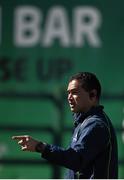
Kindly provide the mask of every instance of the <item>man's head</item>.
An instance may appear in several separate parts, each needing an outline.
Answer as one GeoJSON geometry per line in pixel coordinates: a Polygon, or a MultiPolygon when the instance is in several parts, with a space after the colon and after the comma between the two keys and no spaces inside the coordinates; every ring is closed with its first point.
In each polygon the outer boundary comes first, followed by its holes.
{"type": "Polygon", "coordinates": [[[98,105],[100,96],[101,94],[101,86],[99,81],[94,74],[87,72],[81,72],[71,77],[70,81],[69,79],[68,90],[67,88],[68,94],[68,101],[72,112],[87,112],[91,107],[96,106],[98,105]]]}

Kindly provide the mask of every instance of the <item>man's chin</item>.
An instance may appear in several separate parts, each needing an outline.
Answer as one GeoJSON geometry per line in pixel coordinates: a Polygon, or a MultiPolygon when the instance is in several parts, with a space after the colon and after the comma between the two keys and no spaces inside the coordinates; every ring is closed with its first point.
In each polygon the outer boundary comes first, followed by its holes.
{"type": "Polygon", "coordinates": [[[75,113],[78,111],[74,108],[71,108],[71,110],[74,114],[75,113]]]}

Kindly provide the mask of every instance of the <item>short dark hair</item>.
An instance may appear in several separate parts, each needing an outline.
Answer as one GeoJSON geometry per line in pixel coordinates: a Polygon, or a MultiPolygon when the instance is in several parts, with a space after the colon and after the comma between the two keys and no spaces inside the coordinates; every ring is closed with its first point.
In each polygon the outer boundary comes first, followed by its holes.
{"type": "Polygon", "coordinates": [[[81,72],[77,73],[78,74],[72,76],[69,81],[70,83],[71,81],[76,79],[76,80],[80,81],[82,88],[83,88],[88,92],[90,93],[94,88],[97,92],[97,98],[99,99],[101,95],[101,87],[100,83],[95,74],[88,72],[81,72]]]}

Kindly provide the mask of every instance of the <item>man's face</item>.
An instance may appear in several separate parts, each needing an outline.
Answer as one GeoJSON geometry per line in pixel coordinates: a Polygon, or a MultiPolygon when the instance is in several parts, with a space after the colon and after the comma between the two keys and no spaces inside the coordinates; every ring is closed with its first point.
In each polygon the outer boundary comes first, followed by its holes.
{"type": "Polygon", "coordinates": [[[81,86],[80,82],[77,80],[71,80],[73,81],[69,82],[67,92],[68,90],[68,101],[72,112],[86,112],[91,108],[92,104],[92,98],[90,98],[89,93],[90,92],[88,92],[83,88],[81,86]]]}

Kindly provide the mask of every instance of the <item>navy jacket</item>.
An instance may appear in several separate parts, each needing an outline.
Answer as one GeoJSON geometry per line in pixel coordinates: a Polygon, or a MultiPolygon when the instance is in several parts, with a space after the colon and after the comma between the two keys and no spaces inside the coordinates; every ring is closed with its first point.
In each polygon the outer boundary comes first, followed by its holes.
{"type": "Polygon", "coordinates": [[[78,178],[85,179],[111,179],[118,178],[118,162],[117,147],[117,143],[115,133],[112,125],[110,120],[104,112],[103,110],[103,106],[99,106],[92,108],[89,112],[85,113],[75,113],[74,115],[75,123],[75,127],[70,147],[67,149],[63,149],[57,146],[53,145],[47,145],[42,155],[42,157],[53,163],[66,167],[68,170],[66,177],[68,179],[74,179],[78,178]]]}

